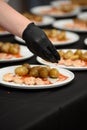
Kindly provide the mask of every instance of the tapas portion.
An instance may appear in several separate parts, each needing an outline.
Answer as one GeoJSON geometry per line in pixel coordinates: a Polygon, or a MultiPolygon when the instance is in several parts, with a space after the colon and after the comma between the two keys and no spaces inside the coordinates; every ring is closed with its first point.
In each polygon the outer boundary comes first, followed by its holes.
{"type": "Polygon", "coordinates": [[[26,46],[20,45],[16,43],[6,42],[0,42],[0,63],[5,62],[18,61],[26,59],[31,57],[32,55],[33,57],[33,53],[30,52],[26,46]]]}
{"type": "Polygon", "coordinates": [[[37,61],[43,64],[56,66],[65,68],[73,70],[87,70],[87,51],[86,50],[76,49],[61,49],[63,50],[58,50],[59,55],[60,53],[60,57],[61,57],[59,62],[57,63],[51,63],[42,59],[39,57],[37,57],[37,61]]]}
{"type": "Polygon", "coordinates": [[[79,40],[79,35],[71,32],[66,31],[62,31],[61,29],[61,31],[56,29],[44,29],[44,31],[52,43],[56,46],[60,45],[60,46],[64,45],[68,45],[76,42],[79,40]]]}
{"type": "Polygon", "coordinates": [[[52,67],[39,65],[31,65],[27,63],[24,63],[24,64],[16,66],[12,66],[3,68],[0,69],[0,83],[5,86],[8,87],[16,88],[21,89],[43,89],[59,87],[67,84],[73,80],[74,79],[74,75],[71,71],[64,69],[56,67],[52,67]]]}
{"type": "Polygon", "coordinates": [[[47,6],[43,5],[43,6],[39,6],[31,8],[31,12],[34,14],[38,14],[44,16],[61,17],[59,18],[64,17],[69,17],[77,15],[80,11],[79,7],[73,6],[74,5],[66,7],[61,5],[62,6],[54,7],[50,5],[49,6],[45,5],[47,6]]]}

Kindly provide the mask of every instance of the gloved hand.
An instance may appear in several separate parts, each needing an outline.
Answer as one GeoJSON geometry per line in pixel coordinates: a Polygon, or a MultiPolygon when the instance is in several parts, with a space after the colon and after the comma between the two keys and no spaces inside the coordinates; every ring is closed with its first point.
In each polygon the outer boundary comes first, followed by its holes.
{"type": "Polygon", "coordinates": [[[27,46],[31,52],[32,52],[36,55],[44,59],[45,60],[52,62],[58,62],[59,59],[60,61],[60,57],[58,53],[55,48],[49,40],[45,33],[38,27],[33,23],[30,23],[26,28],[23,33],[22,37],[25,41],[27,45],[27,46]]]}

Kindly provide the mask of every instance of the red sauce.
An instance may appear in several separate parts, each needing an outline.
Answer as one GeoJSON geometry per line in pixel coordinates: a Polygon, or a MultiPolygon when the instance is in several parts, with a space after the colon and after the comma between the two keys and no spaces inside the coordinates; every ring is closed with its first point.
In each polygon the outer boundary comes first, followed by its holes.
{"type": "Polygon", "coordinates": [[[58,77],[58,81],[63,81],[67,79],[69,77],[64,75],[63,75],[60,73],[58,77]]]}

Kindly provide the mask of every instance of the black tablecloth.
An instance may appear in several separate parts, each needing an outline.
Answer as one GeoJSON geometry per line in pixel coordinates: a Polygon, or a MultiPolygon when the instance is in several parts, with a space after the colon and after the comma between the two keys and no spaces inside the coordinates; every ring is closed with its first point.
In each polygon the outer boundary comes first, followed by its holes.
{"type": "MultiPolygon", "coordinates": [[[[86,70],[84,71],[73,71],[75,75],[75,79],[70,83],[64,86],[57,88],[48,89],[44,90],[26,90],[14,89],[9,87],[5,87],[1,85],[0,86],[0,130],[43,130],[47,129],[60,130],[83,130],[87,129],[87,125],[86,121],[87,115],[87,72],[86,70]]],[[[61,47],[56,47],[59,48],[80,48],[85,49],[87,48],[84,43],[84,40],[87,35],[87,34],[83,33],[78,35],[82,36],[81,37],[79,41],[74,44],[61,47]]],[[[25,61],[13,63],[4,63],[0,64],[0,68],[3,67],[12,65],[17,64],[21,64],[25,62],[27,62],[31,64],[39,64],[36,60],[35,56],[32,57],[32,58],[25,61]]],[[[0,37],[0,41],[6,41],[15,42],[13,35],[10,35],[6,36],[0,37]]]]}

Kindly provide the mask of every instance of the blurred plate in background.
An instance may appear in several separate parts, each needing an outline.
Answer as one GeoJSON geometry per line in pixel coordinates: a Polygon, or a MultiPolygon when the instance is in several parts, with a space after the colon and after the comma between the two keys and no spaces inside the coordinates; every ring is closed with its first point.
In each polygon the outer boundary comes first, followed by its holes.
{"type": "Polygon", "coordinates": [[[76,16],[80,11],[79,7],[74,9],[75,10],[73,10],[69,12],[62,12],[55,8],[49,5],[50,6],[45,5],[47,6],[38,6],[31,8],[31,12],[34,14],[45,16],[50,16],[60,18],[61,18],[65,17],[63,18],[68,17],[76,16]]]}
{"type": "Polygon", "coordinates": [[[85,26],[83,22],[83,24],[79,22],[76,22],[75,24],[74,19],[64,19],[62,20],[58,20],[54,22],[52,26],[59,29],[71,31],[81,33],[87,33],[87,26],[85,23],[85,26]]]}

